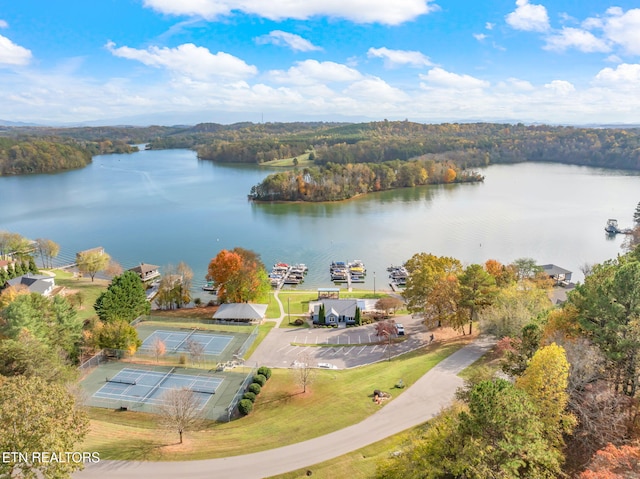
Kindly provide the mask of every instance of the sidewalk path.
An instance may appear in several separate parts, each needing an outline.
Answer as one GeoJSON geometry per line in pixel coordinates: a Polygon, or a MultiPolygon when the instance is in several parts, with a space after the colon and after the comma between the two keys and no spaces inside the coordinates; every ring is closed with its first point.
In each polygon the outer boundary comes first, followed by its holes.
{"type": "MultiPolygon", "coordinates": [[[[313,470],[312,465],[346,454],[425,422],[433,417],[453,399],[456,390],[464,382],[456,375],[484,354],[494,344],[490,338],[480,338],[473,343],[463,348],[441,362],[399,396],[383,406],[381,410],[359,423],[327,435],[287,446],[251,454],[217,459],[183,462],[149,462],[105,461],[87,466],[85,470],[74,475],[75,478],[139,479],[144,476],[156,479],[166,479],[187,478],[202,479],[214,477],[227,478],[259,479],[306,467],[313,470]]],[[[214,433],[211,440],[216,441],[214,433]]]]}

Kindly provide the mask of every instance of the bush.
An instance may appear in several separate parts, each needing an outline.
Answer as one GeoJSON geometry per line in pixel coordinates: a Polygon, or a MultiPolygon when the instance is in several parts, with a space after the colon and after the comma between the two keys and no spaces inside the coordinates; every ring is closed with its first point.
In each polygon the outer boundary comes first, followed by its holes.
{"type": "Polygon", "coordinates": [[[238,409],[242,415],[247,415],[252,411],[253,407],[253,403],[251,400],[247,399],[241,399],[238,405],[238,409]]]}
{"type": "Polygon", "coordinates": [[[253,383],[258,384],[262,387],[266,384],[267,380],[267,379],[264,375],[258,374],[253,377],[253,383]]]}
{"type": "Polygon", "coordinates": [[[248,391],[253,393],[257,395],[259,394],[261,390],[261,386],[260,385],[256,383],[252,383],[248,388],[248,391]]]}
{"type": "Polygon", "coordinates": [[[292,323],[296,326],[301,326],[305,323],[304,322],[302,319],[298,318],[292,323]]]}
{"type": "Polygon", "coordinates": [[[179,357],[179,363],[180,365],[184,365],[187,364],[187,358],[186,354],[181,354],[179,357]]]}
{"type": "Polygon", "coordinates": [[[257,371],[257,374],[264,375],[267,380],[271,377],[272,373],[271,369],[269,367],[265,366],[261,366],[257,371]]]}
{"type": "Polygon", "coordinates": [[[245,392],[243,396],[243,399],[247,399],[251,401],[251,402],[255,402],[256,396],[256,394],[252,392],[245,392]]]}

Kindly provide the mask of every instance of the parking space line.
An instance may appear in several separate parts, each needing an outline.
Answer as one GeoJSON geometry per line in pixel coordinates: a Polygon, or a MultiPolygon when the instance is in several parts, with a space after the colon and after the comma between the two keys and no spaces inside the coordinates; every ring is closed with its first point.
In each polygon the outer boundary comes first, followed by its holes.
{"type": "Polygon", "coordinates": [[[363,346],[357,354],[358,355],[362,354],[362,353],[366,350],[367,346],[363,346]]]}
{"type": "Polygon", "coordinates": [[[348,350],[343,353],[346,355],[347,355],[357,347],[353,346],[349,348],[345,348],[348,350]]]}
{"type": "Polygon", "coordinates": [[[290,344],[287,344],[285,345],[280,348],[275,351],[277,352],[282,351],[282,350],[287,348],[290,347],[290,344]]]}

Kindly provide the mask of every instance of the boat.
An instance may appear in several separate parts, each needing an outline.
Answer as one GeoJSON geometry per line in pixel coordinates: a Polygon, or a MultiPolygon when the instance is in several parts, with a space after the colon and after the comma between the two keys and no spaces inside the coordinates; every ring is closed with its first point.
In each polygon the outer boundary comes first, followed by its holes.
{"type": "Polygon", "coordinates": [[[205,286],[202,287],[202,290],[205,291],[209,292],[213,292],[217,291],[217,288],[215,286],[213,281],[208,281],[205,286]]]}
{"type": "Polygon", "coordinates": [[[634,231],[631,228],[621,229],[618,227],[618,223],[616,219],[608,219],[606,225],[604,229],[609,235],[624,234],[630,234],[634,231]]]}

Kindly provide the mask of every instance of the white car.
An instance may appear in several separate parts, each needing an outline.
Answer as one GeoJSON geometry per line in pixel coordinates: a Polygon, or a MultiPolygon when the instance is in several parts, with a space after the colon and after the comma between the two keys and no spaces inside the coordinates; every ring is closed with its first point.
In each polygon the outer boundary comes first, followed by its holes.
{"type": "Polygon", "coordinates": [[[405,335],[405,333],[404,326],[400,323],[396,323],[397,334],[398,336],[405,335]]]}
{"type": "Polygon", "coordinates": [[[320,368],[329,369],[338,369],[338,367],[331,363],[318,363],[318,367],[320,368]]]}

